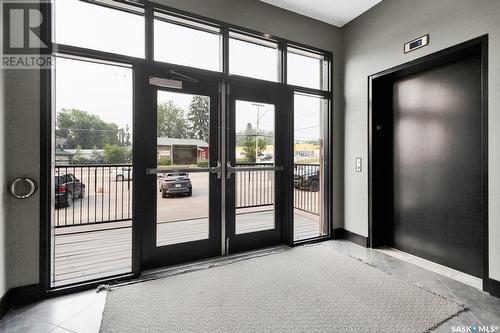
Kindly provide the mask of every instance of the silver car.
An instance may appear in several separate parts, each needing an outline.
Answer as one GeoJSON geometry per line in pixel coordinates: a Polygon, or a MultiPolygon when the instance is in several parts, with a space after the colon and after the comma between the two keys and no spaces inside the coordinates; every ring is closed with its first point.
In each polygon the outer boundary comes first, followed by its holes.
{"type": "Polygon", "coordinates": [[[113,179],[117,181],[132,180],[133,172],[133,170],[131,166],[129,167],[123,167],[111,168],[110,175],[111,179],[113,179]]]}

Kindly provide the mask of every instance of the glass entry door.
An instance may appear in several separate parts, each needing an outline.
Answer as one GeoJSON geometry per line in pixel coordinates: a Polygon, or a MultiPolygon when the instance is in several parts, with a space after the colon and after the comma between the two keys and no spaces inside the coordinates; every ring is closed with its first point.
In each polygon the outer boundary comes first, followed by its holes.
{"type": "Polygon", "coordinates": [[[143,72],[140,78],[144,90],[139,98],[138,133],[141,145],[137,160],[139,173],[137,177],[138,191],[138,202],[137,217],[142,233],[142,268],[148,268],[170,265],[210,257],[220,256],[221,252],[221,220],[220,216],[221,198],[221,168],[219,153],[219,145],[220,135],[218,129],[220,96],[218,82],[179,77],[150,69],[143,72]]]}
{"type": "Polygon", "coordinates": [[[136,136],[139,143],[135,159],[138,172],[134,175],[136,187],[136,220],[141,231],[142,268],[160,267],[279,244],[283,242],[282,212],[284,208],[283,187],[283,161],[285,126],[277,126],[288,122],[282,118],[283,110],[275,91],[280,88],[270,89],[261,86],[230,84],[188,75],[162,71],[155,68],[140,67],[136,78],[138,85],[144,88],[136,94],[136,136]]]}
{"type": "Polygon", "coordinates": [[[285,210],[284,205],[285,201],[283,188],[284,180],[285,151],[287,122],[278,94],[279,90],[276,86],[274,88],[233,84],[230,88],[228,118],[228,157],[226,174],[227,188],[226,227],[226,248],[228,253],[232,253],[275,245],[283,242],[283,218],[285,210]]]}

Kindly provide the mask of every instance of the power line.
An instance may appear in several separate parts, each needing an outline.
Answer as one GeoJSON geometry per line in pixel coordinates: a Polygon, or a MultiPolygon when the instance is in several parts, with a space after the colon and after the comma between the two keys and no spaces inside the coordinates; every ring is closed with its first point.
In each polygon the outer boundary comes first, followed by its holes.
{"type": "Polygon", "coordinates": [[[61,130],[76,131],[83,131],[100,132],[112,132],[116,133],[117,132],[121,132],[122,130],[123,129],[113,130],[95,129],[74,128],[59,128],[55,130],[63,131],[61,130]]]}
{"type": "Polygon", "coordinates": [[[317,128],[319,129],[319,126],[308,126],[310,127],[296,128],[295,127],[294,131],[298,131],[310,129],[317,128]]]}

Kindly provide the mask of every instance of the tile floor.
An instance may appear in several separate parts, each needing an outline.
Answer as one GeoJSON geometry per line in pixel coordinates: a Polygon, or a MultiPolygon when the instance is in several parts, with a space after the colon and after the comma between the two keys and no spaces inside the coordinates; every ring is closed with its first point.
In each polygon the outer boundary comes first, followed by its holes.
{"type": "Polygon", "coordinates": [[[416,256],[391,248],[381,248],[377,250],[383,253],[413,264],[423,268],[440,274],[458,281],[471,286],[478,289],[482,289],[482,279],[475,277],[470,275],[442,265],[438,264],[416,256]]]}
{"type": "MultiPolygon", "coordinates": [[[[346,241],[340,240],[338,241],[329,241],[305,246],[327,246],[334,250],[358,259],[396,277],[418,285],[450,299],[466,304],[469,309],[435,329],[433,332],[452,332],[452,326],[470,326],[475,325],[500,326],[500,299],[491,296],[471,286],[458,281],[448,276],[423,268],[393,255],[388,255],[383,251],[367,249],[346,241]]],[[[53,332],[72,332],[83,333],[98,332],[105,303],[106,293],[96,293],[92,290],[50,299],[10,311],[0,322],[0,332],[34,332],[38,333],[53,332]]]]}

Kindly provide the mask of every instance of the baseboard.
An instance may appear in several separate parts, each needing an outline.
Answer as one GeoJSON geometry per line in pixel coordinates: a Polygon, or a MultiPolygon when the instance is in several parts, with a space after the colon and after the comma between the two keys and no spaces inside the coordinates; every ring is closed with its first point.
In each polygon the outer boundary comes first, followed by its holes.
{"type": "Polygon", "coordinates": [[[490,295],[500,298],[500,282],[496,280],[490,278],[488,282],[488,291],[490,295]]]}
{"type": "Polygon", "coordinates": [[[345,237],[345,229],[341,228],[337,228],[332,231],[332,239],[344,239],[345,237]]]}
{"type": "Polygon", "coordinates": [[[350,231],[346,230],[342,228],[338,228],[333,230],[332,234],[332,238],[335,239],[345,239],[358,245],[368,248],[369,246],[369,238],[364,236],[359,235],[350,231]]]}
{"type": "Polygon", "coordinates": [[[0,319],[9,311],[11,307],[10,304],[10,298],[9,293],[10,295],[10,290],[9,290],[1,297],[0,302],[0,319]]]}
{"type": "Polygon", "coordinates": [[[368,237],[365,237],[352,232],[347,230],[345,230],[345,239],[354,243],[361,246],[368,248],[369,246],[369,241],[368,237]]]}
{"type": "Polygon", "coordinates": [[[39,284],[32,284],[34,285],[23,286],[15,288],[9,289],[0,300],[0,319],[12,308],[37,301],[39,298],[39,284]]]}

